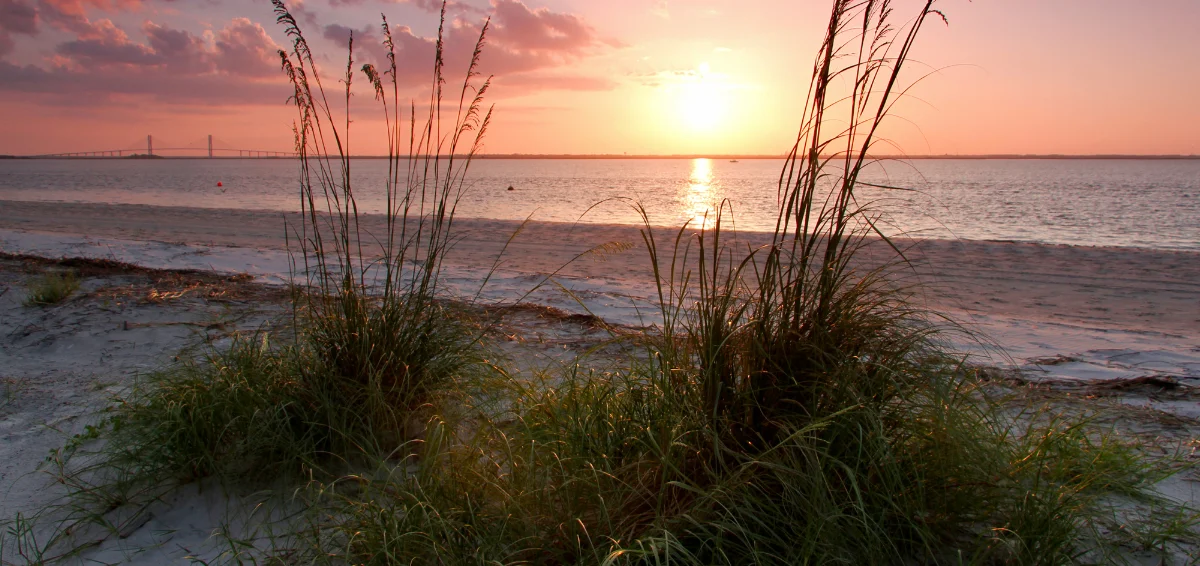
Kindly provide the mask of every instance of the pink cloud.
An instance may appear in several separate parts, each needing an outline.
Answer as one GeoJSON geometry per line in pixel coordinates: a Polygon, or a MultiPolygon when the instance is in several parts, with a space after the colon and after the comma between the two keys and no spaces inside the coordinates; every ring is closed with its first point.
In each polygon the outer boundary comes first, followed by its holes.
{"type": "Polygon", "coordinates": [[[79,69],[105,69],[115,66],[128,66],[138,68],[154,67],[155,72],[171,74],[192,73],[220,73],[249,77],[278,76],[278,45],[267,34],[262,26],[244,18],[237,18],[213,35],[211,42],[183,30],[176,30],[148,20],[141,29],[147,37],[147,44],[132,42],[125,32],[106,19],[87,24],[87,29],[80,34],[80,38],[59,45],[55,51],[79,69]]]}
{"type": "MultiPolygon", "coordinates": [[[[40,66],[0,63],[0,92],[44,95],[48,99],[86,97],[99,103],[134,96],[175,104],[274,104],[286,99],[287,85],[279,69],[278,46],[261,24],[237,17],[220,28],[199,35],[164,22],[144,21],[137,39],[107,18],[89,20],[88,14],[140,9],[152,0],[0,0],[0,15],[6,15],[0,28],[0,55],[12,49],[12,33],[37,33],[40,22],[73,32],[74,38],[56,45],[53,58],[40,66]]],[[[558,72],[578,60],[611,48],[615,43],[602,39],[580,16],[530,7],[517,0],[492,0],[494,13],[480,72],[501,77],[508,95],[539,90],[602,90],[614,88],[613,80],[558,72]]],[[[435,48],[434,38],[420,36],[407,26],[393,26],[399,79],[404,86],[427,85],[435,48]]],[[[459,8],[445,26],[447,77],[458,77],[469,60],[482,24],[481,18],[466,15],[466,8],[459,8]]],[[[353,32],[358,64],[371,62],[382,67],[388,59],[377,24],[356,30],[339,25],[321,27],[321,36],[341,47],[353,32]]],[[[289,3],[306,26],[315,19],[302,1],[289,3]]],[[[423,9],[440,10],[440,3],[433,0],[409,0],[423,9]]],[[[333,61],[342,59],[334,52],[333,61]]]]}
{"type": "Polygon", "coordinates": [[[519,51],[540,51],[572,56],[579,56],[600,43],[593,29],[577,16],[571,14],[557,13],[545,8],[531,10],[518,0],[493,0],[495,26],[492,37],[497,43],[519,51]]]}
{"type": "MultiPolygon", "coordinates": [[[[438,13],[441,11],[443,4],[442,0],[379,0],[384,3],[391,3],[395,4],[404,3],[411,4],[430,13],[438,13]]],[[[486,14],[486,11],[466,3],[451,0],[446,2],[446,8],[448,13],[460,14],[465,13],[486,14]]],[[[369,0],[329,0],[330,5],[335,7],[343,5],[362,5],[369,0]]]]}
{"type": "MultiPolygon", "coordinates": [[[[86,33],[92,24],[87,15],[89,9],[110,13],[122,11],[138,11],[150,0],[38,0],[38,12],[39,18],[60,29],[78,34],[86,33]]],[[[176,0],[160,0],[168,3],[176,0]]]]}
{"type": "Polygon", "coordinates": [[[0,29],[10,33],[35,34],[37,30],[37,12],[32,3],[25,0],[0,0],[0,29]]]}
{"type": "Polygon", "coordinates": [[[212,56],[218,71],[236,75],[252,77],[279,76],[279,62],[277,53],[280,47],[269,36],[262,26],[245,18],[238,18],[216,34],[215,51],[212,56]]]}
{"type": "Polygon", "coordinates": [[[93,23],[88,21],[78,39],[63,43],[57,47],[56,52],[82,67],[105,68],[116,65],[149,66],[162,64],[163,58],[149,47],[130,41],[126,33],[106,18],[93,23]]]}
{"type": "MultiPolygon", "coordinates": [[[[543,9],[531,9],[518,0],[492,0],[493,12],[480,72],[505,78],[505,83],[523,91],[544,89],[605,90],[613,88],[616,84],[604,78],[573,76],[568,78],[545,74],[527,74],[566,66],[588,56],[619,45],[618,42],[602,39],[580,16],[543,9]]],[[[435,39],[417,36],[407,25],[392,28],[397,57],[398,77],[404,85],[422,84],[428,80],[435,49],[435,39]]],[[[455,76],[468,61],[482,25],[475,17],[451,16],[446,28],[445,55],[448,76],[455,76]]],[[[337,45],[344,46],[353,31],[357,58],[382,66],[386,64],[386,49],[382,44],[381,34],[374,26],[356,30],[337,24],[323,27],[323,37],[337,45]]],[[[431,11],[439,11],[441,3],[435,0],[411,0],[414,4],[431,11]]],[[[344,3],[357,3],[364,0],[333,0],[344,3]]]]}
{"type": "Polygon", "coordinates": [[[143,3],[143,0],[41,0],[42,6],[51,6],[60,11],[65,13],[83,15],[85,10],[85,6],[90,6],[103,11],[109,12],[120,9],[133,9],[140,8],[143,3]]]}
{"type": "Polygon", "coordinates": [[[38,31],[38,23],[37,12],[32,3],[25,0],[0,0],[0,57],[5,56],[14,49],[15,42],[12,36],[16,34],[35,35],[38,31]]]}
{"type": "Polygon", "coordinates": [[[131,40],[126,32],[106,19],[87,23],[77,39],[59,44],[51,70],[32,65],[21,66],[0,62],[0,83],[6,91],[78,100],[81,95],[97,102],[125,95],[149,97],[164,102],[188,104],[246,104],[283,102],[288,91],[278,70],[277,45],[260,25],[238,17],[218,31],[202,37],[148,20],[141,28],[147,39],[142,43],[131,40]]]}

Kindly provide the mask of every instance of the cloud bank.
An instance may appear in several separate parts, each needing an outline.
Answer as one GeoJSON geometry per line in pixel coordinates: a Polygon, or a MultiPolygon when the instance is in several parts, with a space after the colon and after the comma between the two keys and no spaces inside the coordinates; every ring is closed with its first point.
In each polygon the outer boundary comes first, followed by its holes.
{"type": "MultiPolygon", "coordinates": [[[[263,24],[241,16],[201,33],[190,32],[186,22],[159,15],[159,21],[144,20],[140,27],[117,25],[117,17],[149,11],[152,3],[185,5],[177,0],[0,0],[0,94],[39,96],[44,102],[77,105],[84,99],[95,105],[126,101],[132,97],[159,103],[189,105],[280,104],[290,92],[279,69],[278,44],[263,24]],[[9,61],[19,38],[46,35],[67,36],[38,61],[9,61]]],[[[485,14],[491,18],[482,72],[499,77],[498,81],[520,93],[546,89],[603,90],[616,86],[610,79],[575,75],[566,70],[580,60],[622,45],[617,41],[603,38],[578,15],[527,6],[519,0],[492,0],[487,8],[456,2],[447,5],[446,52],[450,76],[468,62],[485,14]]],[[[357,60],[382,65],[387,61],[379,26],[356,29],[335,23],[320,27],[316,1],[288,3],[312,41],[323,37],[330,47],[343,46],[354,33],[357,60]]],[[[405,87],[428,83],[436,39],[417,34],[410,26],[393,25],[392,31],[397,50],[398,78],[405,87]]],[[[401,2],[394,0],[322,0],[329,7],[401,2]]],[[[410,4],[435,15],[442,4],[433,0],[408,0],[410,4]]]]}

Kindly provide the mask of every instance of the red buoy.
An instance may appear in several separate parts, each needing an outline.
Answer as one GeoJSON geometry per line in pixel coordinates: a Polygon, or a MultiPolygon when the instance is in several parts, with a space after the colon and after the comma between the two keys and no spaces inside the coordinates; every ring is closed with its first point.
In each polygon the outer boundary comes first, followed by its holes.
{"type": "Polygon", "coordinates": [[[217,187],[223,187],[223,183],[222,182],[218,182],[217,185],[217,187]]]}

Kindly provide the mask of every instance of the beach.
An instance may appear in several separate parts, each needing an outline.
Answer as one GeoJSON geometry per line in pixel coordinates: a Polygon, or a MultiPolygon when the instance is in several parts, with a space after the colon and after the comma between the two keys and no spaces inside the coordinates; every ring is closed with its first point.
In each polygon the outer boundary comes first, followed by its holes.
{"type": "MultiPolygon", "coordinates": [[[[894,241],[912,264],[901,272],[903,283],[917,283],[925,305],[991,337],[1019,363],[1059,356],[1079,359],[1082,365],[1058,367],[1060,373],[1082,377],[1134,377],[1131,373],[1160,372],[1182,378],[1200,378],[1200,252],[1138,248],[1088,247],[1029,243],[930,239],[894,241]]],[[[244,273],[279,282],[289,272],[287,222],[294,228],[299,215],[256,211],[143,206],[2,201],[0,205],[0,249],[10,253],[32,253],[48,257],[107,257],[155,268],[210,269],[226,273],[244,273]]],[[[550,274],[583,299],[588,309],[611,322],[632,325],[654,323],[646,308],[653,293],[650,265],[638,226],[552,223],[459,219],[454,226],[460,237],[447,260],[450,280],[463,295],[476,294],[484,274],[495,266],[497,271],[482,294],[498,301],[517,301],[550,274]],[[617,252],[587,253],[610,242],[622,244],[617,252]]],[[[579,309],[574,298],[542,288],[529,299],[569,310],[579,309]]],[[[892,250],[876,241],[861,254],[864,265],[874,265],[893,257],[892,250]]],[[[769,234],[739,233],[734,247],[753,250],[769,243],[769,234]]],[[[654,228],[661,253],[669,253],[676,234],[671,228],[654,228]]],[[[386,233],[381,217],[364,216],[363,229],[374,234],[386,233]]]]}
{"type": "MultiPolygon", "coordinates": [[[[42,488],[48,480],[44,456],[89,424],[137,378],[200,346],[226,344],[233,333],[253,330],[287,313],[284,283],[291,267],[284,223],[297,217],[274,212],[146,206],[0,201],[0,251],[9,255],[0,267],[0,365],[5,388],[0,414],[0,494],[4,494],[0,517],[33,512],[54,498],[56,490],[42,488]],[[23,289],[36,271],[70,267],[36,258],[99,258],[101,264],[79,263],[82,287],[76,298],[45,310],[22,306],[23,289]]],[[[917,300],[978,336],[954,335],[948,338],[970,361],[1067,407],[1077,400],[1123,408],[1112,424],[1164,442],[1193,443],[1200,429],[1200,325],[1200,252],[985,241],[899,240],[912,265],[902,268],[901,284],[918,284],[917,300]]],[[[501,342],[539,343],[538,359],[562,361],[604,339],[587,317],[563,318],[570,313],[596,316],[616,328],[654,325],[653,287],[640,229],[633,226],[460,219],[454,225],[460,236],[446,264],[445,279],[456,296],[494,305],[522,302],[534,306],[499,334],[501,342]],[[490,270],[494,273],[482,291],[479,285],[490,270]]],[[[255,520],[237,513],[254,502],[240,494],[216,495],[195,484],[156,505],[152,518],[127,518],[128,537],[99,536],[90,558],[151,564],[191,556],[219,557],[219,542],[211,533],[228,524],[253,525],[255,520]]],[[[1182,501],[1200,502],[1193,475],[1176,476],[1159,489],[1182,501]]],[[[865,268],[890,257],[889,247],[874,241],[859,260],[865,268]]],[[[740,233],[736,245],[752,250],[770,241],[763,233],[740,233]]],[[[676,231],[658,226],[653,231],[661,249],[669,249],[676,231]]],[[[362,224],[369,233],[384,233],[380,218],[367,216],[362,224]]]]}

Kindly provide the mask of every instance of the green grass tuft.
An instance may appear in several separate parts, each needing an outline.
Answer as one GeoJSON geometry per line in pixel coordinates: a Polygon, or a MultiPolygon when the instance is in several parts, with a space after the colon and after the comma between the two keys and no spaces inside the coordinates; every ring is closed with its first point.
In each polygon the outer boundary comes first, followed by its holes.
{"type": "MultiPolygon", "coordinates": [[[[191,481],[213,476],[229,479],[259,481],[302,478],[307,474],[337,474],[348,464],[374,455],[389,454],[408,439],[421,433],[440,388],[423,392],[424,407],[413,406],[407,397],[397,401],[399,385],[364,384],[323,363],[321,356],[305,346],[272,346],[266,333],[236,338],[230,346],[150,375],[110,411],[101,433],[108,442],[93,464],[120,471],[119,478],[105,477],[88,482],[95,487],[111,479],[123,491],[191,481]]],[[[437,368],[439,380],[448,380],[467,370],[467,354],[444,335],[442,346],[456,353],[437,368]]],[[[79,476],[80,462],[76,459],[73,475],[79,476]]]]}
{"type": "Polygon", "coordinates": [[[23,303],[26,306],[50,306],[58,304],[64,301],[79,288],[80,282],[73,272],[48,272],[30,281],[27,285],[28,289],[26,298],[23,303]]]}

